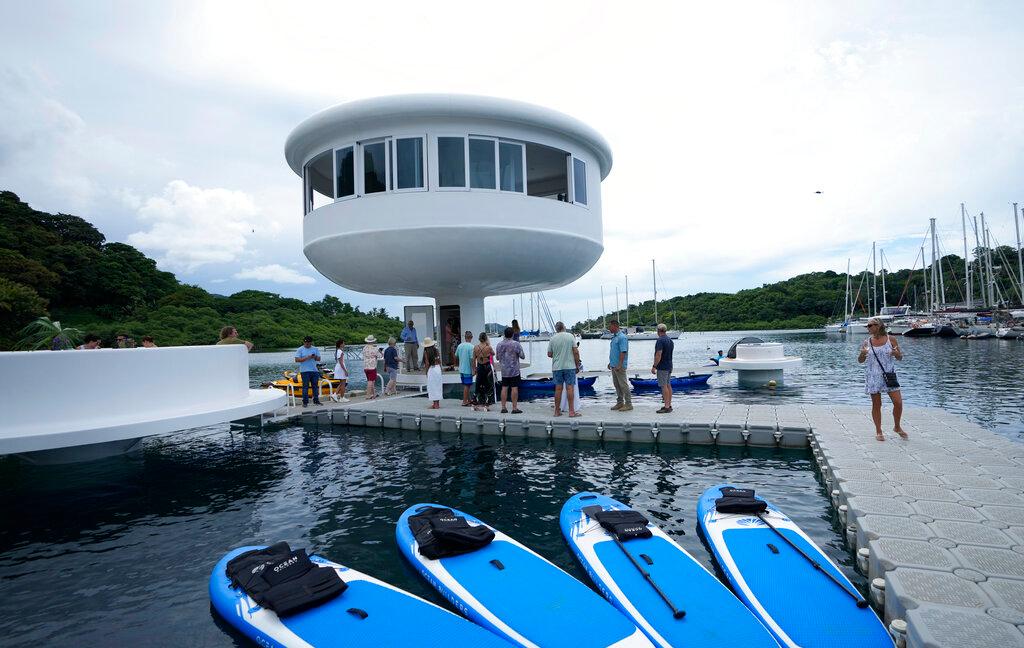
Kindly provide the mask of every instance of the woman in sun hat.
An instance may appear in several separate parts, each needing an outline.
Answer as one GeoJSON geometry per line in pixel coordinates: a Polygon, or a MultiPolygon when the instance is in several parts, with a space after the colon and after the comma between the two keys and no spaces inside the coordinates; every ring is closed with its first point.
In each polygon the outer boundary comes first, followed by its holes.
{"type": "Polygon", "coordinates": [[[872,417],[876,430],[876,440],[886,441],[882,429],[881,394],[887,392],[893,404],[894,432],[904,439],[909,437],[900,425],[903,408],[902,396],[895,372],[895,361],[902,360],[903,354],[896,339],[887,333],[884,323],[879,318],[873,317],[868,320],[867,328],[870,334],[867,340],[861,345],[858,357],[858,363],[865,363],[866,373],[865,391],[872,399],[872,417]],[[891,382],[885,378],[887,373],[892,376],[891,382]]]}
{"type": "Polygon", "coordinates": [[[423,365],[427,378],[427,386],[428,398],[432,403],[429,409],[440,409],[440,401],[443,399],[443,380],[441,366],[441,358],[434,340],[429,337],[425,337],[423,343],[423,365]]]}
{"type": "Polygon", "coordinates": [[[375,393],[375,382],[377,379],[377,362],[382,356],[376,344],[376,338],[371,334],[366,337],[364,341],[366,343],[363,348],[364,371],[367,381],[366,396],[367,400],[374,399],[377,397],[375,393]]]}

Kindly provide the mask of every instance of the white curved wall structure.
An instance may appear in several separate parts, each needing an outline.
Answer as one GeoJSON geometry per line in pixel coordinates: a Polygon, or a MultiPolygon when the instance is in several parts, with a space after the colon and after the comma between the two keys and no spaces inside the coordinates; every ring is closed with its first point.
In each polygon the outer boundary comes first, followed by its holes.
{"type": "MultiPolygon", "coordinates": [[[[247,350],[243,345],[211,346],[91,350],[75,351],[0,352],[0,393],[4,394],[4,420],[0,430],[0,454],[36,452],[112,443],[250,417],[285,406],[285,392],[270,389],[250,390],[247,350]],[[26,397],[26,389],[34,390],[37,397],[26,397]]],[[[66,460],[81,459],[69,452],[66,460]]],[[[94,458],[112,452],[85,457],[94,458]]]]}
{"type": "Polygon", "coordinates": [[[424,295],[463,307],[463,323],[477,331],[482,324],[483,297],[555,288],[579,278],[595,264],[604,250],[600,185],[613,163],[608,143],[591,127],[562,113],[516,101],[461,95],[404,95],[347,102],[311,116],[291,133],[284,148],[290,168],[303,178],[304,252],[311,263],[326,277],[347,288],[361,292],[396,295],[424,295]]]}

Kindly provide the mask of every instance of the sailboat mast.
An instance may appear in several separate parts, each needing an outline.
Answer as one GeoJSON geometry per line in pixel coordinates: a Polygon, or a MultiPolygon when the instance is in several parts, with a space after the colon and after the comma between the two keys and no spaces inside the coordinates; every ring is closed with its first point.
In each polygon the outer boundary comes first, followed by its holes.
{"type": "Polygon", "coordinates": [[[967,308],[973,307],[972,284],[969,259],[966,225],[966,213],[964,203],[961,203],[961,211],[964,253],[964,264],[967,308]]]}
{"type": "Polygon", "coordinates": [[[844,322],[848,322],[851,317],[850,293],[851,287],[851,277],[850,273],[851,259],[848,258],[846,277],[846,288],[844,302],[844,322]]]}
{"type": "Polygon", "coordinates": [[[878,311],[877,302],[877,271],[876,248],[875,242],[872,243],[872,276],[870,302],[871,311],[868,316],[876,315],[878,311]]]}
{"type": "MultiPolygon", "coordinates": [[[[982,308],[987,307],[987,292],[984,287],[985,275],[984,260],[982,256],[978,256],[977,263],[980,263],[979,270],[979,287],[981,290],[982,304],[982,308]]],[[[982,250],[978,225],[977,217],[974,217],[974,231],[976,242],[976,246],[975,248],[976,254],[980,255],[982,250]]]]}
{"type": "Polygon", "coordinates": [[[601,305],[602,315],[603,329],[607,331],[607,322],[605,305],[604,298],[603,289],[603,285],[600,286],[601,298],[601,305]]]}
{"type": "Polygon", "coordinates": [[[935,225],[936,219],[932,218],[932,231],[935,242],[935,248],[938,258],[938,282],[940,301],[940,305],[944,305],[946,302],[946,297],[944,289],[944,276],[941,262],[942,258],[942,254],[938,240],[936,236],[936,232],[935,225]]]}
{"type": "Polygon", "coordinates": [[[924,246],[922,244],[921,251],[923,282],[925,293],[925,303],[926,301],[925,309],[929,310],[930,299],[929,280],[924,246]]]}
{"type": "Polygon", "coordinates": [[[618,288],[616,285],[615,292],[616,315],[616,319],[619,320],[621,319],[621,312],[619,304],[619,299],[618,288]]]}
{"type": "MultiPolygon", "coordinates": [[[[655,261],[656,260],[652,259],[652,278],[653,282],[654,304],[654,323],[657,327],[658,322],[657,299],[656,269],[655,265],[655,261]]],[[[1016,213],[1015,216],[1016,219],[1016,213]]]]}
{"type": "Polygon", "coordinates": [[[984,291],[986,302],[986,307],[990,306],[994,306],[994,297],[992,293],[992,271],[988,252],[989,244],[988,232],[985,219],[984,212],[980,212],[981,222],[981,229],[983,252],[984,276],[984,291]]]}
{"type": "Polygon", "coordinates": [[[885,260],[884,249],[880,249],[880,255],[882,264],[881,269],[882,301],[883,309],[887,307],[886,285],[885,280],[885,260]]]}
{"type": "Polygon", "coordinates": [[[1022,293],[1024,293],[1024,263],[1022,263],[1022,254],[1020,232],[1020,228],[1018,216],[1018,203],[1013,203],[1014,213],[1014,222],[1016,237],[1018,264],[1018,280],[1022,293]]]}
{"type": "Polygon", "coordinates": [[[628,281],[628,275],[625,275],[625,325],[628,332],[629,326],[629,304],[628,281]]]}

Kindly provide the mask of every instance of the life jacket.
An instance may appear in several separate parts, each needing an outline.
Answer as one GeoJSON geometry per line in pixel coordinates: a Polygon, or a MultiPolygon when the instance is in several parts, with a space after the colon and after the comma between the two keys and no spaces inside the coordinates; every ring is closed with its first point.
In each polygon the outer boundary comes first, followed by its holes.
{"type": "Polygon", "coordinates": [[[408,524],[418,545],[418,552],[429,560],[469,553],[487,545],[494,539],[494,532],[485,525],[471,526],[464,517],[455,515],[451,509],[436,507],[426,507],[408,518],[408,524]]]}
{"type": "Polygon", "coordinates": [[[652,537],[647,518],[637,511],[633,510],[595,510],[591,512],[585,511],[599,523],[603,528],[612,533],[621,541],[641,538],[648,538],[652,537]]]}
{"type": "Polygon", "coordinates": [[[287,542],[279,542],[263,549],[253,550],[240,554],[227,563],[226,572],[233,587],[239,587],[260,606],[273,611],[283,617],[314,607],[339,595],[349,587],[332,567],[320,566],[310,560],[304,549],[291,550],[287,542]]]}
{"type": "Polygon", "coordinates": [[[718,512],[727,513],[759,513],[764,512],[767,508],[767,502],[756,498],[754,489],[740,489],[727,487],[721,489],[722,497],[715,500],[715,507],[718,512]]]}

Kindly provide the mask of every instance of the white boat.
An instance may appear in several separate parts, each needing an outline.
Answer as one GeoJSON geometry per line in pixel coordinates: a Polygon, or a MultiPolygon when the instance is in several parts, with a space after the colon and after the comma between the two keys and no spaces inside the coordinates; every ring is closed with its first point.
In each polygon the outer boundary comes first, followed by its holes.
{"type": "Polygon", "coordinates": [[[682,332],[683,331],[675,330],[671,330],[667,331],[667,336],[671,339],[677,339],[681,336],[682,332]]]}
{"type": "Polygon", "coordinates": [[[1024,325],[1019,325],[1010,327],[1008,326],[999,327],[996,332],[996,337],[1002,339],[1019,339],[1024,338],[1024,325]]]}
{"type": "Polygon", "coordinates": [[[826,334],[845,334],[846,332],[847,322],[842,322],[838,323],[827,324],[824,328],[826,334]]]}

